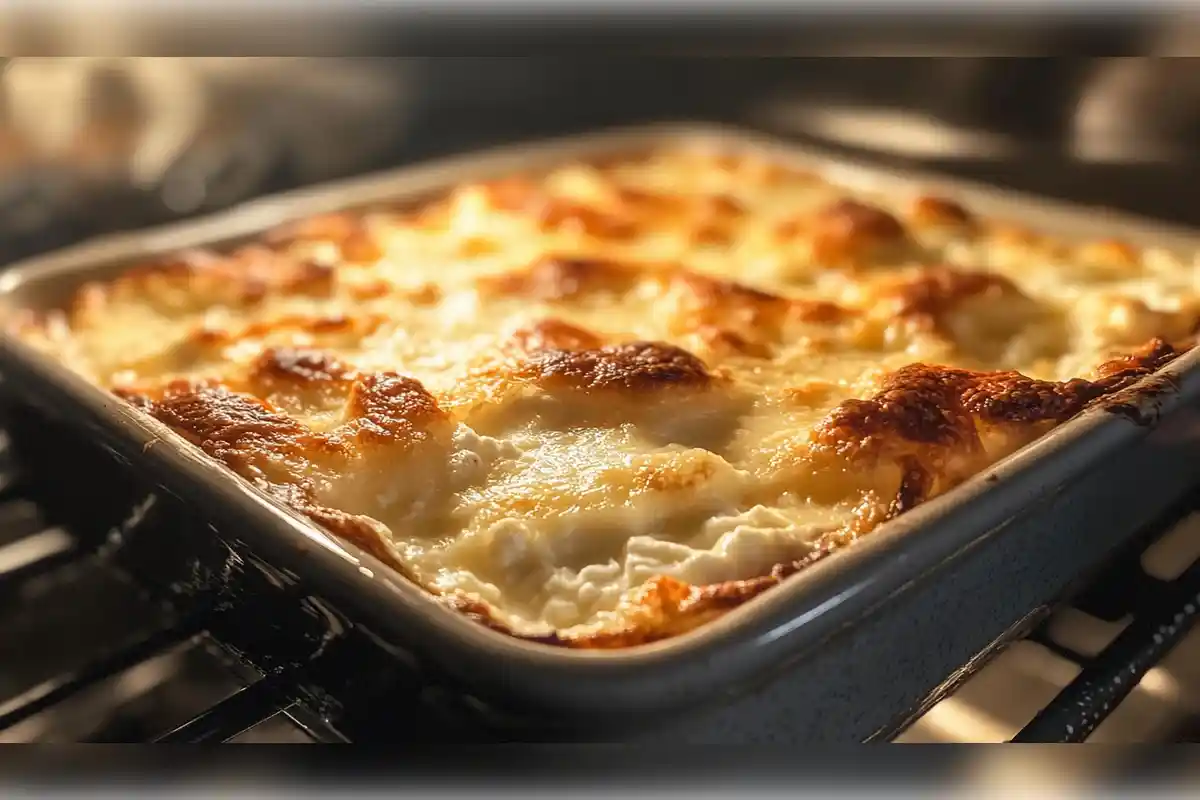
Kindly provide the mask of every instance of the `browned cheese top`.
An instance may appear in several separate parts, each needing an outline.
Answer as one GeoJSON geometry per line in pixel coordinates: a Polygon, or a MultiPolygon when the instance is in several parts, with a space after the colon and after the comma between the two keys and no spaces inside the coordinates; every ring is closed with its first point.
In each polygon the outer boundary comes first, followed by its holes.
{"type": "Polygon", "coordinates": [[[1115,241],[1068,242],[976,215],[951,199],[920,194],[875,196],[755,156],[683,146],[460,187],[418,208],[383,208],[306,220],[229,252],[188,252],[135,267],[114,281],[83,286],[67,309],[17,323],[16,333],[147,413],[256,486],[387,562],[464,614],[514,635],[580,647],[626,646],[671,636],[704,623],[899,514],[947,490],[1172,360],[1189,346],[1199,313],[1195,262],[1115,241]]]}

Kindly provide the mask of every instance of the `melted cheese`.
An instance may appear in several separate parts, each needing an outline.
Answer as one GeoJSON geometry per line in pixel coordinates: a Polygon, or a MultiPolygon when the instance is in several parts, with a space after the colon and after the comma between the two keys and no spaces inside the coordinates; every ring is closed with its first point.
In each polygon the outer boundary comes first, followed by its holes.
{"type": "Polygon", "coordinates": [[[1114,242],[1070,243],[981,219],[944,198],[867,196],[753,157],[678,147],[603,165],[569,164],[545,174],[465,186],[417,210],[384,209],[306,221],[231,254],[191,253],[81,290],[69,308],[18,328],[19,335],[152,414],[248,480],[385,559],[431,591],[461,601],[510,633],[601,646],[645,641],[691,627],[1005,456],[1094,401],[1155,370],[1185,347],[1198,317],[1196,264],[1114,242]]]}

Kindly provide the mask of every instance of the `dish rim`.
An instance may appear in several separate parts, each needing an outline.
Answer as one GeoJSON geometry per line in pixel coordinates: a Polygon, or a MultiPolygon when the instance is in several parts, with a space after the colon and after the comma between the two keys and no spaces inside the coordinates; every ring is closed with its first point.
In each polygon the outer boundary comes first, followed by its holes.
{"type": "MultiPolygon", "coordinates": [[[[665,640],[612,650],[565,648],[528,641],[495,631],[443,605],[436,597],[366,553],[272,499],[171,432],[57,362],[0,330],[0,355],[59,390],[85,414],[88,426],[108,429],[128,458],[141,458],[175,481],[186,480],[226,503],[277,550],[291,549],[297,562],[274,566],[313,570],[353,605],[375,608],[371,622],[402,638],[420,637],[454,673],[484,654],[496,673],[516,672],[484,681],[550,702],[607,711],[614,695],[661,705],[711,689],[714,670],[744,678],[799,656],[1017,520],[1028,501],[1080,476],[1098,459],[1145,436],[1150,429],[1099,408],[1088,410],[955,488],[880,526],[871,534],[696,629],[665,640]],[[560,686],[583,679],[596,691],[564,694],[560,686]]],[[[414,202],[463,182],[671,144],[713,146],[751,152],[817,172],[836,184],[859,189],[936,193],[954,198],[981,216],[1006,218],[1044,232],[1060,231],[1060,221],[1084,236],[1102,224],[1105,238],[1120,238],[1165,249],[1200,249],[1199,231],[910,169],[878,165],[741,128],[717,124],[676,122],[623,128],[502,146],[254,200],[198,219],[104,237],[13,264],[0,277],[0,323],[40,286],[75,279],[75,285],[143,259],[194,246],[224,246],[302,217],[377,204],[414,202]]],[[[1200,396],[1200,349],[1195,349],[1137,384],[1144,389],[1168,376],[1178,387],[1167,395],[1139,395],[1138,405],[1160,417],[1200,396]]]]}

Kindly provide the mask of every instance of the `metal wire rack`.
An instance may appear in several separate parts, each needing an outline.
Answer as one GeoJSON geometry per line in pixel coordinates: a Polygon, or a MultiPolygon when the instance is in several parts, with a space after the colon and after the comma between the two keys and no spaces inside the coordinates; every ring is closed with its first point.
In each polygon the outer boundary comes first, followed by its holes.
{"type": "MultiPolygon", "coordinates": [[[[396,700],[396,686],[381,687],[360,678],[370,642],[351,636],[314,658],[261,670],[230,652],[221,632],[230,624],[266,624],[238,604],[219,604],[181,614],[152,600],[116,568],[106,547],[84,546],[71,530],[54,524],[54,511],[37,506],[30,488],[37,477],[21,471],[6,446],[0,456],[0,628],[8,632],[0,643],[0,666],[37,663],[39,667],[0,667],[0,741],[144,741],[201,743],[267,741],[334,743],[413,737],[421,740],[492,741],[486,732],[465,729],[449,719],[435,725],[425,709],[419,731],[402,733],[375,714],[381,690],[391,692],[386,707],[394,720],[400,702],[414,708],[422,701],[419,682],[408,685],[409,698],[396,700]],[[167,702],[164,686],[184,687],[167,702]]],[[[1146,676],[1191,630],[1200,608],[1200,561],[1164,579],[1147,573],[1143,554],[1182,525],[1197,524],[1189,503],[1138,538],[1091,587],[1067,604],[1092,618],[1124,626],[1108,643],[1094,652],[1063,633],[1052,617],[1028,638],[1078,671],[1011,739],[1019,742],[1075,742],[1087,740],[1146,676]]]]}

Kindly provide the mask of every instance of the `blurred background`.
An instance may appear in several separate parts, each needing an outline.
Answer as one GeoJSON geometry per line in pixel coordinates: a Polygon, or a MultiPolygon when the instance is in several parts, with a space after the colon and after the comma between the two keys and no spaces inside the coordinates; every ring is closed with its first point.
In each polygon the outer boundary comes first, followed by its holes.
{"type": "MultiPolygon", "coordinates": [[[[886,162],[904,163],[1181,222],[1200,223],[1200,207],[1190,199],[1200,171],[1200,68],[1188,59],[1096,57],[1095,53],[1186,54],[1200,48],[1200,30],[1188,16],[1096,20],[1011,18],[994,21],[825,22],[759,31],[711,25],[607,25],[489,20],[423,29],[410,25],[330,27],[320,40],[309,36],[312,25],[286,25],[274,47],[375,53],[388,30],[402,46],[454,55],[256,58],[11,57],[3,60],[0,98],[0,263],[108,230],[138,226],[213,210],[261,194],[495,143],[652,120],[706,119],[757,127],[886,162]],[[830,55],[890,55],[872,58],[834,58],[830,55]]],[[[170,30],[104,16],[70,28],[31,19],[0,27],[8,52],[175,52],[219,42],[229,49],[258,29],[223,17],[177,41],[170,30]]]]}

